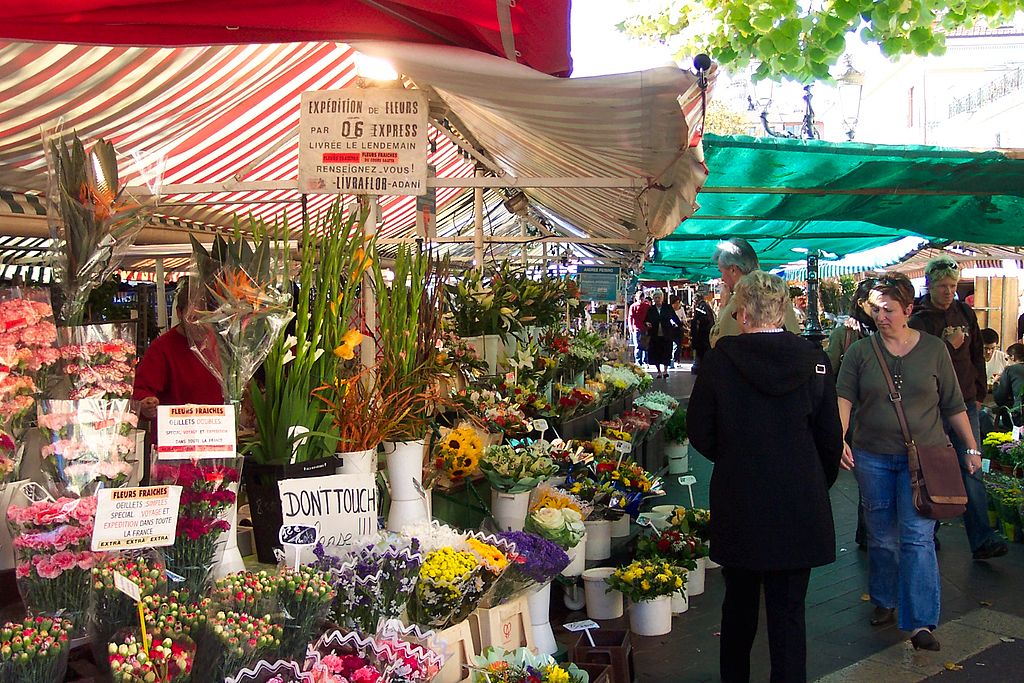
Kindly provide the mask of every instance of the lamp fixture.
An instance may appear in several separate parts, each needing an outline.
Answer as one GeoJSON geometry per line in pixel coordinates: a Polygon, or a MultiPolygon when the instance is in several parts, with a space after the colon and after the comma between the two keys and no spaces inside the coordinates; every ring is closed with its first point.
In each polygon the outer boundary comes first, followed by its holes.
{"type": "Polygon", "coordinates": [[[857,70],[854,66],[850,55],[844,56],[845,72],[836,78],[842,114],[848,140],[853,140],[855,136],[855,130],[858,122],[865,78],[864,73],[857,70]]]}

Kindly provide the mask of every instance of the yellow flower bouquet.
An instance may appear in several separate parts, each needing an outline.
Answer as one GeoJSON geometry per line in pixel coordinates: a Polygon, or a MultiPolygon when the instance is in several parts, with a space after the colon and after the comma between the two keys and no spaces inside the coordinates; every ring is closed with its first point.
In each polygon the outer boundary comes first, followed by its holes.
{"type": "Polygon", "coordinates": [[[628,565],[618,568],[606,580],[611,590],[617,590],[634,602],[651,600],[674,593],[682,588],[685,582],[685,576],[682,570],[668,562],[652,560],[636,560],[628,565]]]}

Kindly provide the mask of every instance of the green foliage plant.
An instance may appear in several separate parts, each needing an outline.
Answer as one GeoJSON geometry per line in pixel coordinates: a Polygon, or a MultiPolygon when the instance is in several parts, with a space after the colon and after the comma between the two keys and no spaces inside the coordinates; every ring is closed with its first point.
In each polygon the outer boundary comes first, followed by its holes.
{"type": "Polygon", "coordinates": [[[669,441],[682,444],[688,438],[687,425],[687,412],[685,408],[680,405],[673,413],[665,424],[665,436],[669,441]]]}

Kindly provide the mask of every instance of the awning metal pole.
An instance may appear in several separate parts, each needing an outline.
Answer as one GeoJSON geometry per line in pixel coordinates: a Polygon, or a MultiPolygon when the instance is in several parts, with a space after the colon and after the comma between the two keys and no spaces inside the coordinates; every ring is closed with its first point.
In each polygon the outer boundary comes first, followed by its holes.
{"type": "Polygon", "coordinates": [[[158,328],[161,333],[167,330],[168,326],[166,296],[164,261],[162,258],[156,258],[155,263],[156,308],[157,310],[157,324],[158,328]]]}
{"type": "MultiPolygon", "coordinates": [[[[482,272],[483,266],[484,251],[483,234],[483,187],[476,187],[474,190],[474,259],[475,267],[482,272]]],[[[479,177],[483,175],[483,169],[478,165],[475,171],[475,175],[479,177]]]]}

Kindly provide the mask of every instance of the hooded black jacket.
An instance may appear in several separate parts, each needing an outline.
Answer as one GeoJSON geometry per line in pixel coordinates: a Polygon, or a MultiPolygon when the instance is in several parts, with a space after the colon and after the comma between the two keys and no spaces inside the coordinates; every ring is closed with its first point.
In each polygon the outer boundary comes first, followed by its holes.
{"type": "Polygon", "coordinates": [[[800,569],[828,564],[835,560],[835,533],[828,490],[835,481],[843,446],[834,379],[824,351],[790,332],[744,334],[723,339],[706,355],[692,392],[688,409],[688,432],[694,448],[715,463],[710,485],[711,525],[711,558],[722,565],[760,571],[800,569]]]}

